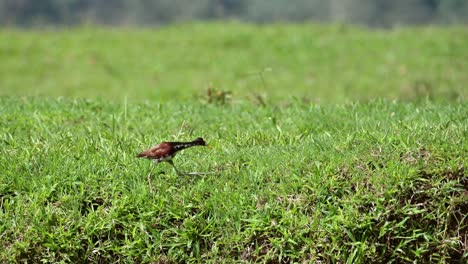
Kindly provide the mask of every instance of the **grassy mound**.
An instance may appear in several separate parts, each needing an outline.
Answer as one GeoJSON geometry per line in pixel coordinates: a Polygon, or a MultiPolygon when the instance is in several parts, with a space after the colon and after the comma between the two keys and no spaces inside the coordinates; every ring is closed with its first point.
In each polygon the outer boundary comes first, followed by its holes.
{"type": "Polygon", "coordinates": [[[277,263],[325,261],[359,263],[419,260],[423,262],[467,262],[467,239],[468,183],[466,173],[468,147],[466,143],[468,108],[466,104],[450,105],[427,102],[403,103],[384,101],[355,104],[320,106],[298,100],[287,105],[256,107],[251,104],[151,103],[116,104],[100,100],[84,100],[2,97],[0,103],[0,261],[101,262],[144,262],[177,263],[193,261],[218,263],[247,261],[277,263]],[[157,142],[170,139],[189,140],[202,135],[214,148],[194,148],[179,154],[175,161],[183,171],[213,172],[203,176],[177,177],[169,165],[161,164],[153,178],[153,191],[149,190],[146,177],[151,167],[150,161],[135,159],[135,153],[157,142]]]}

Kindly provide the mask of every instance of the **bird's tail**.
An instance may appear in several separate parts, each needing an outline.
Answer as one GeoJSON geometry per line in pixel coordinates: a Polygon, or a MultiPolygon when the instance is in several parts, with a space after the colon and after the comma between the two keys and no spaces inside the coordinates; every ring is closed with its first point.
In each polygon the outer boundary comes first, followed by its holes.
{"type": "Polygon", "coordinates": [[[138,154],[135,156],[138,158],[146,157],[148,155],[144,152],[142,152],[138,154]]]}

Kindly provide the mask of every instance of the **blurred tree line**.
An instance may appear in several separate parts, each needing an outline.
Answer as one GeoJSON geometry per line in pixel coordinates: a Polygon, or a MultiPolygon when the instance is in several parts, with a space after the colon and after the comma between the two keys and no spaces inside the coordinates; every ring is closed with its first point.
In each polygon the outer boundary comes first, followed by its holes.
{"type": "Polygon", "coordinates": [[[35,26],[40,25],[61,24],[70,25],[88,23],[115,25],[146,25],[163,24],[182,21],[219,19],[230,18],[260,23],[290,21],[308,21],[353,23],[384,27],[407,24],[448,23],[468,23],[468,0],[0,0],[0,24],[5,25],[35,26]]]}

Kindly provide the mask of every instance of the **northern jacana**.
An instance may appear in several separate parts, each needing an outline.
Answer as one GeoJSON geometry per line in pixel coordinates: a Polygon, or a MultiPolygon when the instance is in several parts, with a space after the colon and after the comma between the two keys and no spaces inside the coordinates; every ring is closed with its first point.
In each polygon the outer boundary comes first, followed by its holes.
{"type": "Polygon", "coordinates": [[[161,162],[167,162],[172,165],[178,175],[182,175],[177,169],[174,164],[172,160],[178,152],[184,149],[196,146],[208,146],[203,139],[200,137],[190,142],[164,142],[160,143],[149,149],[142,152],[137,155],[138,158],[145,158],[153,160],[154,164],[156,165],[161,162]]]}

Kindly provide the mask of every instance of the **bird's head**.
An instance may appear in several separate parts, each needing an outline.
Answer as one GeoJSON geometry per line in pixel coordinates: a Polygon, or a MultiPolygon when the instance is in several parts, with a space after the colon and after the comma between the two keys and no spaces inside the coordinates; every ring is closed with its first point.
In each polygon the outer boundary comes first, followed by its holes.
{"type": "Polygon", "coordinates": [[[197,138],[194,140],[193,141],[194,144],[202,146],[207,146],[207,145],[203,138],[199,137],[200,138],[197,138]]]}

